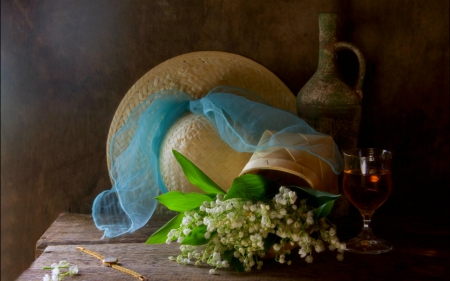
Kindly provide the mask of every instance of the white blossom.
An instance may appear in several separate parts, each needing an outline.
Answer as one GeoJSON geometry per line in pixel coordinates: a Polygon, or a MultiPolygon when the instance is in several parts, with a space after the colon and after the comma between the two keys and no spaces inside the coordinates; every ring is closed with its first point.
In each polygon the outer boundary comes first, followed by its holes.
{"type": "Polygon", "coordinates": [[[286,260],[286,256],[291,251],[285,250],[284,245],[299,246],[298,254],[308,263],[313,263],[312,251],[319,253],[327,249],[324,243],[328,243],[328,249],[338,251],[337,259],[342,261],[345,244],[340,242],[336,235],[336,229],[327,224],[325,218],[315,221],[311,208],[307,204],[307,200],[298,198],[295,192],[285,187],[280,187],[279,192],[268,202],[253,202],[235,198],[223,201],[223,195],[217,195],[215,199],[209,202],[205,201],[197,211],[187,211],[180,227],[169,232],[167,242],[176,240],[180,243],[196,227],[204,224],[207,228],[203,238],[210,240],[204,245],[200,246],[180,245],[181,254],[176,258],[169,258],[183,264],[191,264],[199,265],[205,263],[213,267],[209,272],[214,275],[217,269],[229,267],[230,263],[225,254],[228,251],[232,251],[232,256],[240,261],[245,271],[250,271],[255,265],[258,270],[262,268],[263,262],[255,258],[265,256],[264,248],[265,238],[270,234],[278,236],[282,240],[272,246],[276,254],[275,260],[281,263],[290,265],[292,261],[286,260]],[[317,240],[311,237],[312,232],[317,232],[317,240]]]}
{"type": "Polygon", "coordinates": [[[49,274],[45,274],[44,278],[43,276],[43,281],[57,281],[62,280],[65,276],[70,275],[68,274],[73,275],[78,273],[78,268],[75,264],[71,266],[69,262],[68,262],[64,260],[59,262],[59,264],[55,263],[51,264],[51,266],[44,266],[43,269],[46,270],[51,269],[51,277],[49,274]]]}
{"type": "Polygon", "coordinates": [[[74,266],[70,266],[69,269],[69,271],[70,275],[74,275],[78,273],[78,268],[75,264],[74,266]]]}
{"type": "Polygon", "coordinates": [[[329,235],[332,236],[336,235],[336,229],[335,228],[331,228],[329,231],[329,235]]]}
{"type": "Polygon", "coordinates": [[[69,266],[69,262],[65,261],[65,260],[61,261],[60,261],[58,265],[58,267],[68,267],[69,266]]]}
{"type": "Polygon", "coordinates": [[[58,266],[57,266],[53,268],[52,271],[52,277],[54,275],[58,276],[60,271],[58,266]]]}

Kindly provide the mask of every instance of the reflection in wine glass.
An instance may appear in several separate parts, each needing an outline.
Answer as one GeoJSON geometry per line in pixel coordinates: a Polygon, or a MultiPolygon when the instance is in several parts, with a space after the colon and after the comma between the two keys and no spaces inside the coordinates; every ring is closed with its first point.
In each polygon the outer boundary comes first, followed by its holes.
{"type": "Polygon", "coordinates": [[[378,238],[373,234],[370,226],[371,218],[376,209],[382,205],[390,195],[392,189],[391,166],[392,153],[386,150],[369,148],[357,148],[344,151],[344,165],[343,190],[348,199],[361,213],[363,220],[363,228],[358,236],[346,242],[347,251],[358,253],[371,254],[383,253],[392,250],[392,245],[387,241],[378,238]]]}

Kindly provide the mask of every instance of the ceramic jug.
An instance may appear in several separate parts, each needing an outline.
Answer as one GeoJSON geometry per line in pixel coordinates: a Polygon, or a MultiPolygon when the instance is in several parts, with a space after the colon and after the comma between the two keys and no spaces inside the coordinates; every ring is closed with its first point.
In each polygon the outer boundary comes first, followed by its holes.
{"type": "Polygon", "coordinates": [[[298,115],[317,131],[332,136],[339,147],[340,151],[350,148],[357,147],[358,143],[359,126],[361,118],[362,86],[365,73],[365,62],[362,53],[353,45],[347,42],[338,42],[336,34],[337,24],[337,13],[319,13],[319,54],[318,67],[315,73],[299,92],[297,96],[297,107],[298,115]],[[344,49],[348,49],[355,53],[359,63],[359,72],[355,87],[350,87],[341,80],[337,68],[337,52],[344,49]]]}

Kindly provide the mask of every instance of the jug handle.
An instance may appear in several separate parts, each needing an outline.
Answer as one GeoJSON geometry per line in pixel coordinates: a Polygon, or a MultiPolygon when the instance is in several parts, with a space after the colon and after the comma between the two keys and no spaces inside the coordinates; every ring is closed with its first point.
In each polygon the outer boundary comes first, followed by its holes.
{"type": "Polygon", "coordinates": [[[361,101],[363,96],[362,92],[362,88],[364,80],[365,73],[366,71],[366,64],[363,56],[361,52],[357,47],[350,43],[346,42],[338,42],[334,44],[334,48],[335,52],[336,52],[343,49],[347,49],[355,53],[359,63],[359,72],[355,88],[357,94],[361,101]]]}

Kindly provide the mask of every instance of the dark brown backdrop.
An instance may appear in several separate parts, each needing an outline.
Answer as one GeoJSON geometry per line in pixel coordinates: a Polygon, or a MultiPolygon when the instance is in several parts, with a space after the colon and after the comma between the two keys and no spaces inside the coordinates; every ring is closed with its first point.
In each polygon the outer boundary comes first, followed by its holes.
{"type": "MultiPolygon", "coordinates": [[[[257,61],[278,75],[296,95],[316,69],[318,54],[318,34],[317,13],[323,11],[340,11],[340,39],[350,41],[359,47],[365,55],[368,68],[364,87],[363,118],[359,145],[383,147],[394,151],[394,193],[380,212],[425,212],[448,211],[447,203],[449,180],[449,4],[447,0],[402,0],[296,1],[282,0],[276,1],[176,0],[142,1],[103,0],[91,1],[62,1],[1,0],[1,276],[1,280],[12,280],[33,261],[35,242],[61,211],[89,213],[94,197],[103,190],[110,188],[105,155],[107,133],[115,110],[126,92],[143,74],[162,61],[184,53],[203,50],[215,50],[236,53],[257,61]]],[[[350,82],[354,73],[354,58],[344,53],[339,58],[350,82]]]]}

